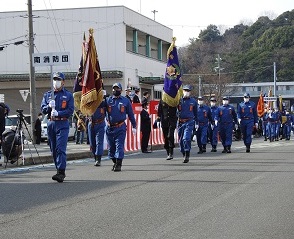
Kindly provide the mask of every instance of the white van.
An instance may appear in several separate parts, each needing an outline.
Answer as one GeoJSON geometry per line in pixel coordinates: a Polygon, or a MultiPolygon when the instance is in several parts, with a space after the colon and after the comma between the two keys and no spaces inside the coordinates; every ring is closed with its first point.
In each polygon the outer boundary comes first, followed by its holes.
{"type": "MultiPolygon", "coordinates": [[[[47,134],[47,124],[48,120],[47,115],[45,115],[41,123],[41,141],[43,141],[47,140],[48,135],[47,134]]],[[[73,117],[70,117],[69,120],[69,125],[70,125],[68,138],[69,140],[73,140],[75,139],[75,135],[76,127],[74,122],[73,121],[73,117]]]]}
{"type": "MultiPolygon", "coordinates": [[[[29,134],[31,134],[31,128],[32,130],[31,121],[31,116],[27,114],[23,114],[24,118],[23,117],[24,122],[22,120],[22,130],[27,140],[31,140],[32,134],[30,138],[29,134]],[[27,125],[27,130],[26,128],[27,125]],[[25,124],[23,123],[25,122],[25,124]]],[[[18,125],[19,119],[18,115],[10,115],[5,118],[5,129],[11,129],[16,130],[16,129],[18,125]]]]}

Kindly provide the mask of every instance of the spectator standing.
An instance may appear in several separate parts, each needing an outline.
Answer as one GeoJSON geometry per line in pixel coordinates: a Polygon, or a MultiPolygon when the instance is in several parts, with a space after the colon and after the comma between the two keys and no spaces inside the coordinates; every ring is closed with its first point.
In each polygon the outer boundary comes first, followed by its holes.
{"type": "Polygon", "coordinates": [[[36,144],[38,144],[38,146],[41,142],[41,133],[42,129],[41,125],[42,119],[42,113],[39,113],[35,123],[34,131],[35,131],[36,140],[36,144]]]}
{"type": "Polygon", "coordinates": [[[138,88],[136,89],[135,90],[135,95],[133,97],[133,103],[140,103],[140,99],[138,93],[139,95],[140,89],[138,88]]]}
{"type": "Polygon", "coordinates": [[[141,121],[140,130],[142,135],[141,142],[141,149],[142,153],[150,153],[152,152],[148,151],[148,143],[150,138],[151,128],[151,121],[150,116],[148,112],[148,102],[146,101],[145,100],[142,104],[142,110],[140,113],[141,121]]]}

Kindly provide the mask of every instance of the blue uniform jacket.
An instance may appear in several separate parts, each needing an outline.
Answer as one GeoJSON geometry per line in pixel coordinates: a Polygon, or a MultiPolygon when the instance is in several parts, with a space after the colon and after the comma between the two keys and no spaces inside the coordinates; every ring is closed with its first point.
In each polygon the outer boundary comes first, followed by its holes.
{"type": "Polygon", "coordinates": [[[196,124],[197,122],[197,103],[195,99],[190,97],[188,98],[181,98],[181,99],[178,106],[178,115],[179,119],[188,119],[195,120],[196,124]]]}
{"type": "Polygon", "coordinates": [[[106,114],[106,104],[105,100],[103,100],[94,113],[91,117],[91,120],[94,121],[98,121],[104,119],[106,114]]]}
{"type": "Polygon", "coordinates": [[[136,122],[134,116],[134,115],[130,101],[126,97],[122,96],[117,97],[111,96],[109,97],[108,97],[106,101],[107,115],[107,119],[110,125],[114,125],[125,121],[128,114],[128,118],[129,118],[133,128],[136,128],[136,122]]]}
{"type": "Polygon", "coordinates": [[[253,123],[258,123],[258,119],[256,106],[254,102],[250,101],[248,102],[242,102],[238,104],[237,113],[237,118],[243,120],[252,120],[255,122],[253,123]]]}
{"type": "MultiPolygon", "coordinates": [[[[63,88],[59,91],[54,91],[55,109],[58,113],[58,117],[63,117],[68,118],[73,115],[74,109],[74,101],[72,93],[67,90],[63,88]]],[[[48,117],[50,117],[52,109],[48,106],[50,99],[51,101],[52,95],[52,91],[49,91],[45,93],[41,103],[41,110],[43,114],[48,114],[48,117]]]]}
{"type": "Polygon", "coordinates": [[[198,124],[201,125],[205,125],[209,123],[207,122],[212,122],[211,113],[210,107],[209,107],[205,105],[198,105],[197,116],[198,124]]]}
{"type": "Polygon", "coordinates": [[[229,105],[225,105],[219,106],[217,110],[216,111],[215,120],[217,120],[220,124],[225,123],[233,123],[233,121],[236,125],[237,121],[237,116],[235,110],[235,108],[231,105],[227,104],[229,105]]]}

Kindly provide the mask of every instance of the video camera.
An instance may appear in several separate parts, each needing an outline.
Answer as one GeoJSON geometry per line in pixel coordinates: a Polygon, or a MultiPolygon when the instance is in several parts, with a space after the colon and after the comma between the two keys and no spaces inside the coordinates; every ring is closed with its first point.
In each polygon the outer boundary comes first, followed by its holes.
{"type": "Polygon", "coordinates": [[[20,117],[24,117],[23,112],[23,110],[22,109],[18,109],[15,111],[19,114],[16,114],[20,117]]]}

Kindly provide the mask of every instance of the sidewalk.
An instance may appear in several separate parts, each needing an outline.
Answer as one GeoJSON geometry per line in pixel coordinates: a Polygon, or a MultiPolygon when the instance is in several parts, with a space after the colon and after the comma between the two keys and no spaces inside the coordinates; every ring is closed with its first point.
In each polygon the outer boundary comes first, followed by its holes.
{"type": "MultiPolygon", "coordinates": [[[[10,168],[27,165],[46,163],[53,163],[53,161],[50,150],[49,145],[47,145],[47,142],[44,142],[39,145],[34,145],[30,144],[28,145],[24,145],[24,150],[23,154],[25,159],[23,163],[22,156],[22,154],[20,157],[18,161],[12,164],[11,164],[9,160],[6,167],[6,160],[3,154],[1,156],[0,164],[2,164],[2,166],[0,166],[0,170],[2,170],[6,168],[4,167],[10,168]]],[[[92,158],[93,156],[91,151],[90,150],[90,146],[86,144],[77,144],[73,141],[69,141],[67,147],[67,160],[73,160],[90,157],[92,158]]]]}
{"type": "MultiPolygon", "coordinates": [[[[4,161],[5,157],[1,153],[0,165],[1,163],[0,170],[5,170],[5,165],[7,169],[8,168],[13,168],[30,165],[37,164],[53,163],[53,159],[51,155],[50,149],[46,142],[44,142],[39,145],[34,145],[30,144],[28,145],[24,145],[24,162],[21,155],[18,161],[12,164],[9,161],[6,166],[6,161],[4,161]]],[[[85,158],[93,158],[93,163],[94,161],[93,155],[90,149],[90,145],[84,144],[76,144],[75,141],[69,141],[67,147],[67,161],[73,160],[77,160],[85,158]]],[[[163,149],[163,145],[153,145],[152,150],[163,149]]],[[[125,152],[125,154],[137,152],[140,151],[128,151],[130,152],[125,152]]],[[[105,150],[103,155],[107,155],[107,150],[105,150]]]]}

